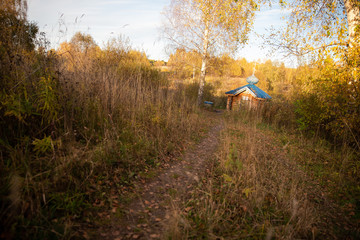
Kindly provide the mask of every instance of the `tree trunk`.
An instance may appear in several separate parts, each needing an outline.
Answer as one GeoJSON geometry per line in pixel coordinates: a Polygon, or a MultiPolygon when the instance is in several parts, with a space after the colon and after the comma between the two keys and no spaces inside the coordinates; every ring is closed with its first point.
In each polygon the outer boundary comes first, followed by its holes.
{"type": "Polygon", "coordinates": [[[207,58],[205,55],[202,60],[202,64],[200,76],[199,88],[198,95],[198,105],[200,106],[202,103],[204,90],[205,82],[206,71],[207,63],[207,58]]]}
{"type": "MultiPolygon", "coordinates": [[[[359,0],[344,0],[344,4],[346,12],[348,25],[349,39],[349,47],[351,48],[356,47],[354,48],[358,47],[360,35],[359,30],[360,32],[360,29],[356,29],[356,28],[360,28],[360,5],[357,1],[359,0]]],[[[349,83],[352,84],[357,82],[358,80],[357,68],[355,66],[352,70],[352,74],[353,78],[349,83]]]]}
{"type": "Polygon", "coordinates": [[[201,69],[199,86],[198,97],[198,105],[199,107],[202,103],[204,90],[206,73],[208,52],[209,33],[209,30],[207,25],[204,32],[203,46],[202,59],[202,64],[201,69]]]}
{"type": "Polygon", "coordinates": [[[360,7],[356,0],[344,0],[345,10],[346,10],[348,26],[349,36],[350,46],[351,46],[356,43],[359,43],[358,39],[356,35],[356,27],[360,25],[360,7]]]}

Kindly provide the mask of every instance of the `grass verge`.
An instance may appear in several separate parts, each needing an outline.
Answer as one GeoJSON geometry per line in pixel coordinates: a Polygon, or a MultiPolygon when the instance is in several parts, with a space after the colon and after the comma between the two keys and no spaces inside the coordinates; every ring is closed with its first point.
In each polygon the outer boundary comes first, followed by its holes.
{"type": "Polygon", "coordinates": [[[221,136],[221,142],[217,158],[212,160],[212,169],[209,174],[189,197],[183,199],[184,204],[175,205],[173,209],[173,217],[166,236],[170,239],[270,239],[319,238],[334,239],[339,238],[356,239],[359,235],[359,223],[358,180],[355,175],[347,173],[345,169],[354,171],[356,152],[343,148],[343,152],[336,152],[329,148],[324,142],[307,139],[296,133],[292,133],[281,130],[262,122],[261,118],[247,113],[231,113],[226,118],[226,124],[221,136]]]}

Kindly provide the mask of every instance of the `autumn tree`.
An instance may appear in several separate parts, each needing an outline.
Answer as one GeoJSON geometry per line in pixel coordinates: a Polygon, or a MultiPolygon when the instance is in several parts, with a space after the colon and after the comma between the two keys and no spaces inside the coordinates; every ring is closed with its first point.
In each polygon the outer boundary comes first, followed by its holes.
{"type": "Polygon", "coordinates": [[[194,80],[196,74],[200,71],[199,67],[201,64],[201,58],[198,52],[194,51],[187,51],[184,49],[180,48],[176,49],[176,50],[174,54],[170,54],[168,65],[172,68],[172,70],[176,76],[180,77],[185,78],[192,76],[194,80]]]}
{"type": "Polygon", "coordinates": [[[283,50],[288,54],[297,56],[301,60],[306,56],[309,67],[303,65],[303,68],[309,68],[308,73],[300,77],[296,77],[302,84],[296,106],[296,110],[299,117],[298,121],[303,129],[314,131],[321,129],[334,136],[345,138],[350,143],[360,148],[360,144],[357,139],[360,135],[360,85],[359,81],[360,61],[359,41],[360,37],[360,2],[356,0],[298,0],[294,1],[281,1],[284,7],[290,9],[287,26],[279,32],[273,32],[269,39],[268,43],[278,49],[283,50]]]}
{"type": "Polygon", "coordinates": [[[317,54],[320,52],[345,53],[340,50],[347,50],[349,46],[353,46],[359,44],[360,4],[359,0],[312,0],[308,1],[302,0],[294,1],[280,1],[283,7],[291,10],[287,18],[287,26],[283,29],[279,31],[273,31],[269,37],[267,43],[279,50],[282,50],[290,55],[301,56],[312,53],[317,54]]]}
{"type": "Polygon", "coordinates": [[[71,39],[71,44],[77,48],[78,48],[79,51],[83,52],[87,52],[88,49],[94,48],[98,45],[95,42],[95,41],[91,35],[79,32],[78,32],[74,34],[74,35],[71,39]]]}
{"type": "Polygon", "coordinates": [[[30,51],[34,49],[35,45],[35,39],[38,29],[35,24],[27,21],[26,16],[27,2],[22,0],[15,1],[11,0],[2,0],[0,3],[0,61],[1,68],[0,75],[0,87],[5,90],[17,82],[20,74],[15,74],[14,67],[19,67],[19,71],[23,71],[19,65],[24,62],[24,51],[30,51]]]}
{"type": "Polygon", "coordinates": [[[200,79],[198,95],[198,104],[201,105],[205,81],[206,70],[208,66],[208,61],[210,56],[225,52],[232,52],[241,44],[246,43],[253,22],[255,10],[259,9],[259,1],[251,0],[244,1],[230,0],[172,0],[170,5],[166,8],[163,14],[166,20],[164,23],[164,36],[169,42],[169,46],[175,49],[182,48],[188,51],[197,51],[201,56],[201,62],[200,79]]]}

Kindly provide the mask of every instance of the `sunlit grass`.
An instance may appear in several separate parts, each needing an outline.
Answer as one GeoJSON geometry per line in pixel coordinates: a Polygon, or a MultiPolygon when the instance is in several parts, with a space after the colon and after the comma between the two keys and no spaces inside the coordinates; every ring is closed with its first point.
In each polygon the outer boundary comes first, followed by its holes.
{"type": "Polygon", "coordinates": [[[334,169],[340,168],[353,169],[355,152],[347,151],[345,145],[341,154],[334,152],[325,144],[318,140],[316,147],[312,143],[312,139],[305,138],[297,133],[279,129],[265,122],[255,114],[243,113],[232,113],[226,116],[226,126],[221,135],[221,144],[218,150],[218,158],[210,160],[210,173],[203,179],[191,196],[183,199],[184,204],[174,204],[172,224],[168,229],[167,236],[173,239],[241,239],[245,238],[256,239],[332,238],[336,236],[356,236],[356,226],[352,221],[356,221],[356,217],[349,218],[349,213],[356,214],[353,207],[359,192],[348,190],[350,186],[356,186],[357,179],[342,169],[343,175],[334,169]],[[345,162],[350,162],[349,158],[353,159],[351,164],[346,167],[345,162]]]}

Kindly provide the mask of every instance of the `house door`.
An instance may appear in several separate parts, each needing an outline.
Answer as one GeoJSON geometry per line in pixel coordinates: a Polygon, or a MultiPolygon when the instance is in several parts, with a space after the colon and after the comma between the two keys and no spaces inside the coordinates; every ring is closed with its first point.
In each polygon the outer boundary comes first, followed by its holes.
{"type": "Polygon", "coordinates": [[[227,108],[228,110],[232,110],[233,100],[233,96],[228,96],[227,104],[227,108]]]}

